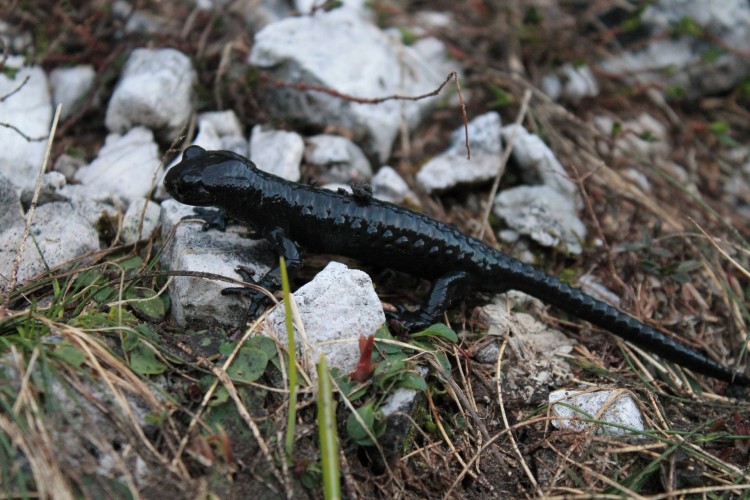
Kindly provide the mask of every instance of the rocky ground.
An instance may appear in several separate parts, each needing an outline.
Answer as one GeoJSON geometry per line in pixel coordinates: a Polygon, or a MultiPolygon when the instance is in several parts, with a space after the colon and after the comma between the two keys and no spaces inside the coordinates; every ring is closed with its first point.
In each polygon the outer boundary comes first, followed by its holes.
{"type": "Polygon", "coordinates": [[[524,294],[466,297],[446,318],[450,325],[410,338],[382,329],[385,310],[422,301],[429,285],[409,276],[329,256],[307,255],[293,286],[305,334],[298,337],[302,381],[293,456],[284,458],[283,435],[289,410],[283,310],[277,308],[247,330],[245,300],[220,294],[242,265],[261,275],[277,263],[271,247],[239,225],[203,231],[201,215],[169,198],[160,182],[188,145],[234,151],[280,177],[336,190],[367,182],[375,197],[428,213],[609,303],[724,364],[743,368],[748,320],[750,227],[750,5],[746,0],[680,1],[475,0],[470,2],[240,1],[199,0],[194,2],[12,2],[0,9],[0,290],[0,485],[8,496],[225,497],[322,496],[315,407],[315,357],[325,352],[337,383],[342,488],[346,497],[449,497],[742,495],[748,486],[748,407],[741,389],[687,372],[524,294]],[[360,371],[361,335],[376,335],[375,371],[358,382],[346,374],[360,371]],[[353,414],[367,420],[369,437],[353,414]]]}

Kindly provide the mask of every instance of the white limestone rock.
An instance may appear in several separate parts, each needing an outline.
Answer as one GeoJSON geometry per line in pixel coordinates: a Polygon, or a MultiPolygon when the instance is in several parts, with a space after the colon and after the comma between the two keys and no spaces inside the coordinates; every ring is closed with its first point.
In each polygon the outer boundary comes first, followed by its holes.
{"type": "Polygon", "coordinates": [[[240,137],[245,137],[243,127],[236,114],[233,110],[228,110],[224,111],[213,111],[200,113],[198,117],[199,123],[210,123],[213,127],[219,137],[231,136],[240,137]]]}
{"type": "Polygon", "coordinates": [[[31,34],[27,31],[22,31],[18,23],[10,24],[0,19],[0,41],[8,54],[15,55],[25,53],[32,49],[33,41],[31,34]]]}
{"type": "MultiPolygon", "coordinates": [[[[367,18],[372,17],[371,12],[367,7],[367,0],[342,0],[336,9],[347,9],[352,11],[363,18],[367,18]]],[[[320,12],[319,7],[327,2],[325,0],[294,0],[294,4],[295,8],[300,14],[305,15],[312,13],[314,8],[318,7],[318,12],[320,12]]]]}
{"type": "Polygon", "coordinates": [[[552,423],[556,428],[581,432],[591,428],[595,429],[596,434],[603,434],[617,436],[632,434],[639,436],[644,429],[643,417],[631,392],[626,389],[593,390],[595,389],[569,390],[560,389],[549,393],[549,403],[552,409],[553,418],[552,423]],[[599,424],[585,421],[592,419],[605,423],[599,424]]]}
{"type": "Polygon", "coordinates": [[[509,227],[518,233],[527,235],[543,246],[555,247],[573,254],[580,254],[582,250],[581,243],[586,238],[586,228],[582,221],[578,218],[576,209],[572,201],[550,187],[542,185],[522,186],[505,190],[497,196],[493,205],[493,212],[505,220],[509,227]]]}
{"type": "Polygon", "coordinates": [[[260,169],[294,182],[299,181],[301,176],[300,166],[304,151],[304,141],[298,133],[271,129],[257,124],[253,129],[250,140],[250,158],[260,169]]]}
{"type": "Polygon", "coordinates": [[[725,91],[735,87],[750,75],[750,59],[744,56],[750,49],[750,4],[744,0],[707,0],[699,2],[688,0],[659,0],[650,4],[642,13],[642,25],[651,30],[651,38],[642,50],[628,52],[601,61],[598,66],[605,72],[624,77],[628,82],[661,87],[680,91],[689,99],[725,91]],[[669,36],[684,18],[691,20],[726,47],[720,54],[715,54],[716,45],[697,37],[683,36],[676,38],[669,36]]]}
{"type": "MultiPolygon", "coordinates": [[[[515,137],[512,154],[513,158],[521,168],[524,181],[529,184],[538,182],[551,188],[570,201],[577,210],[583,207],[576,184],[569,178],[565,169],[556,157],[554,153],[539,136],[528,132],[524,127],[518,127],[515,137]]],[[[510,141],[515,125],[510,125],[502,128],[502,137],[506,144],[510,141]]]]}
{"type": "MultiPolygon", "coordinates": [[[[88,252],[99,250],[99,238],[93,227],[66,202],[48,203],[37,207],[31,229],[35,242],[27,239],[17,277],[17,282],[21,283],[51,268],[68,263],[74,264],[80,256],[88,252]]],[[[24,227],[23,223],[18,223],[0,233],[0,289],[4,288],[10,275],[24,227]]]]}
{"type": "Polygon", "coordinates": [[[599,93],[599,86],[593,73],[588,65],[578,66],[574,66],[568,63],[564,65],[556,72],[543,78],[541,84],[541,88],[548,96],[554,100],[562,98],[573,102],[577,102],[586,97],[596,97],[599,93]]]}
{"type": "MultiPolygon", "coordinates": [[[[220,135],[212,121],[199,118],[198,123],[198,132],[191,145],[197,145],[207,150],[215,150],[222,149],[223,143],[220,135]]],[[[178,157],[174,159],[173,164],[176,164],[181,158],[179,154],[178,157]]]]}
{"type": "Polygon", "coordinates": [[[381,200],[397,204],[400,204],[407,199],[416,200],[415,196],[404,179],[391,166],[382,166],[372,178],[371,183],[374,197],[381,200]]]}
{"type": "MultiPolygon", "coordinates": [[[[59,172],[52,171],[45,173],[42,177],[39,188],[39,192],[37,200],[38,205],[56,201],[68,201],[68,199],[60,193],[62,189],[66,184],[65,176],[59,172]]],[[[30,188],[24,188],[21,193],[21,201],[24,206],[30,206],[34,196],[34,189],[30,188]]]]}
{"type": "Polygon", "coordinates": [[[141,125],[154,129],[164,129],[169,138],[174,138],[187,121],[193,108],[191,100],[192,88],[197,76],[188,57],[175,49],[136,49],[131,54],[125,66],[121,77],[110,100],[106,114],[105,123],[110,132],[123,133],[135,126],[141,125]]]}
{"type": "MultiPolygon", "coordinates": [[[[350,269],[342,263],[330,262],[313,280],[296,291],[293,295],[299,310],[306,337],[302,339],[299,332],[295,330],[296,343],[299,359],[305,359],[313,363],[317,363],[320,352],[325,352],[330,367],[336,367],[346,373],[353,371],[360,357],[358,339],[360,335],[373,335],[380,326],[386,321],[379,298],[375,292],[370,277],[362,271],[350,269]]],[[[282,345],[287,345],[284,307],[277,308],[269,314],[268,323],[272,333],[282,345]]]]}
{"type": "Polygon", "coordinates": [[[100,201],[113,198],[120,199],[127,203],[133,200],[143,198],[149,195],[154,174],[158,171],[160,163],[158,148],[151,131],[143,127],[135,127],[124,135],[114,134],[108,135],[97,157],[92,163],[76,172],[75,177],[82,185],[82,189],[71,189],[79,186],[67,186],[64,193],[77,197],[86,197],[100,201]]]}
{"type": "MultiPolygon", "coordinates": [[[[390,38],[376,26],[365,20],[355,11],[343,8],[308,16],[289,18],[269,25],[256,34],[249,60],[251,64],[265,69],[275,78],[292,83],[301,83],[328,88],[343,94],[365,98],[376,98],[394,94],[409,95],[421,95],[435,88],[444,81],[447,74],[442,60],[426,60],[416,51],[397,40],[390,38]]],[[[427,110],[436,104],[440,96],[416,101],[388,101],[373,105],[350,102],[321,92],[303,92],[279,86],[270,86],[267,90],[270,104],[278,116],[298,119],[319,126],[333,126],[351,130],[356,141],[381,161],[387,158],[404,119],[410,127],[415,126],[427,110]]]]}
{"type": "Polygon", "coordinates": [[[47,79],[43,70],[37,66],[25,66],[24,58],[19,56],[9,56],[3,59],[4,66],[10,70],[18,70],[14,77],[10,78],[7,71],[0,74],[0,97],[6,97],[0,104],[0,121],[15,128],[33,140],[29,140],[10,127],[0,127],[0,170],[18,189],[33,186],[42,164],[52,117],[52,108],[47,79]]]}
{"type": "Polygon", "coordinates": [[[55,161],[53,168],[54,171],[62,173],[68,181],[73,180],[77,170],[86,165],[86,161],[82,158],[64,153],[63,152],[55,161]]]}
{"type": "Polygon", "coordinates": [[[229,4],[228,10],[232,16],[241,17],[250,31],[254,33],[266,26],[272,23],[280,21],[292,14],[292,10],[286,1],[272,0],[257,0],[236,2],[238,1],[229,2],[226,0],[213,0],[217,3],[224,2],[229,4]]]}
{"type": "MultiPolygon", "coordinates": [[[[252,270],[256,276],[263,276],[278,260],[269,243],[263,240],[253,240],[244,236],[245,229],[237,225],[229,226],[224,233],[216,230],[202,231],[202,222],[182,221],[183,217],[194,215],[193,207],[181,204],[172,199],[162,202],[161,224],[163,241],[167,242],[161,259],[171,270],[210,273],[236,280],[242,280],[235,270],[242,265],[252,270]]],[[[172,304],[171,313],[179,326],[193,328],[215,324],[237,327],[244,318],[247,306],[240,297],[220,295],[223,289],[237,285],[225,281],[196,277],[176,276],[173,280],[169,292],[172,304]]]]}
{"type": "Polygon", "coordinates": [[[586,274],[578,278],[578,286],[586,293],[599,300],[609,304],[615,307],[620,307],[620,297],[603,285],[599,279],[592,275],[586,274]]]}
{"type": "Polygon", "coordinates": [[[320,169],[319,181],[326,183],[334,183],[357,182],[368,180],[372,177],[372,169],[370,164],[363,152],[356,144],[344,137],[326,134],[309,137],[306,141],[306,147],[304,152],[305,162],[320,169]]]}
{"type": "Polygon", "coordinates": [[[497,174],[501,161],[502,153],[501,130],[501,120],[498,112],[490,112],[473,119],[468,125],[469,144],[471,149],[471,160],[466,159],[467,154],[465,141],[466,135],[464,127],[460,127],[452,133],[450,147],[444,152],[427,162],[416,175],[416,180],[423,188],[429,192],[445,190],[460,184],[481,182],[494,178],[497,174]]]}
{"type": "MultiPolygon", "coordinates": [[[[595,126],[605,134],[612,134],[617,124],[620,129],[616,136],[614,143],[614,152],[618,157],[631,158],[638,160],[649,157],[668,158],[671,151],[671,145],[667,128],[663,123],[647,113],[641,113],[637,118],[620,123],[616,123],[610,116],[604,115],[595,116],[593,120],[595,126]]],[[[602,142],[599,147],[602,154],[610,154],[609,148],[602,142]]]]}
{"type": "Polygon", "coordinates": [[[118,221],[121,215],[121,211],[116,208],[112,205],[108,203],[97,201],[84,197],[77,197],[70,200],[70,202],[77,214],[84,218],[91,226],[96,228],[101,226],[102,224],[106,224],[115,228],[118,221]]]}
{"type": "Polygon", "coordinates": [[[249,144],[247,139],[243,137],[239,137],[230,135],[220,137],[221,141],[221,149],[224,150],[233,152],[240,155],[244,157],[249,157],[249,144]]]}
{"type": "Polygon", "coordinates": [[[650,4],[644,11],[641,18],[644,23],[653,27],[660,33],[667,33],[684,19],[690,19],[703,28],[718,36],[722,37],[723,42],[735,47],[740,48],[749,41],[747,37],[750,33],[750,4],[743,0],[704,0],[699,3],[689,0],[659,0],[650,4]]]}
{"type": "Polygon", "coordinates": [[[512,357],[512,363],[504,363],[507,374],[504,378],[504,384],[519,397],[525,400],[531,399],[536,391],[559,382],[570,374],[571,369],[565,358],[571,353],[576,342],[550,326],[535,318],[545,307],[539,300],[517,291],[511,291],[493,298],[493,302],[480,308],[482,315],[488,326],[487,337],[499,339],[488,344],[474,355],[478,362],[496,366],[499,350],[499,340],[508,338],[508,356],[512,357]]]}
{"type": "Polygon", "coordinates": [[[0,174],[0,233],[14,225],[23,223],[24,219],[24,213],[22,207],[15,185],[8,179],[0,174]]]}
{"type": "Polygon", "coordinates": [[[65,68],[60,68],[52,70],[49,78],[53,93],[53,101],[55,105],[62,104],[61,116],[60,119],[63,120],[76,112],[78,107],[91,89],[96,75],[93,66],[89,65],[80,65],[75,67],[65,68]]]}
{"type": "Polygon", "coordinates": [[[123,218],[123,226],[121,236],[123,242],[129,244],[148,239],[150,238],[158,226],[161,212],[161,209],[159,205],[147,199],[134,200],[129,206],[123,218]],[[144,212],[144,204],[146,207],[144,212]]]}

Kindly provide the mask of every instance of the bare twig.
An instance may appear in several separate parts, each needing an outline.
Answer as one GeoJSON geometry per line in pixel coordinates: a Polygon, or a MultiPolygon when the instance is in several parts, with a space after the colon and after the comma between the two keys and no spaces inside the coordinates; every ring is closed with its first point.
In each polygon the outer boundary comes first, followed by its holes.
{"type": "Polygon", "coordinates": [[[20,129],[13,125],[4,122],[0,122],[0,127],[8,128],[12,130],[21,136],[29,142],[39,142],[48,138],[45,136],[36,137],[32,137],[24,133],[20,129]]]}
{"type": "Polygon", "coordinates": [[[342,93],[333,89],[321,86],[308,84],[303,82],[299,83],[292,83],[281,80],[272,79],[265,75],[261,75],[261,81],[273,86],[288,88],[300,91],[311,91],[324,93],[337,98],[347,101],[362,104],[378,104],[392,100],[397,100],[416,101],[431,97],[437,96],[448,83],[452,80],[455,82],[463,115],[465,134],[465,143],[467,151],[467,160],[471,155],[468,138],[468,123],[466,109],[458,80],[458,72],[452,71],[440,85],[434,90],[430,92],[416,96],[407,96],[396,94],[375,98],[358,97],[342,93]]]}
{"type": "Polygon", "coordinates": [[[10,92],[0,97],[0,103],[3,102],[18,92],[26,85],[30,78],[30,75],[27,75],[21,83],[14,89],[10,92]]]}

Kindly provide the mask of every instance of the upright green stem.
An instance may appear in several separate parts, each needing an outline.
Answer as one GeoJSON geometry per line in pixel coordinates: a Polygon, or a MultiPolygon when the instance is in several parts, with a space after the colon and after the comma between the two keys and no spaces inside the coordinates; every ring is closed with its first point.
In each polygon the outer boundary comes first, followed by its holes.
{"type": "Polygon", "coordinates": [[[341,491],[339,471],[339,456],[335,406],[333,398],[333,390],[325,354],[321,353],[320,360],[317,366],[318,386],[317,407],[318,413],[317,418],[324,491],[324,499],[329,500],[341,498],[341,491]]]}
{"type": "Polygon", "coordinates": [[[298,385],[296,363],[296,345],[294,335],[290,287],[284,258],[280,256],[280,268],[286,320],[286,325],[288,340],[288,365],[287,363],[289,386],[289,405],[285,444],[285,450],[288,461],[292,461],[293,450],[295,437],[297,402],[297,391],[298,385]]]}

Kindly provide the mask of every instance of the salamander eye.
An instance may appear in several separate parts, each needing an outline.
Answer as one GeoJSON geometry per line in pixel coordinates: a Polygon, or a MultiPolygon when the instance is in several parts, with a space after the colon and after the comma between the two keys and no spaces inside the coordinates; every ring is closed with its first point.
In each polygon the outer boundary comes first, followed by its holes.
{"type": "Polygon", "coordinates": [[[206,150],[201,147],[196,145],[192,145],[185,150],[183,154],[183,160],[192,160],[206,155],[206,150]]]}

